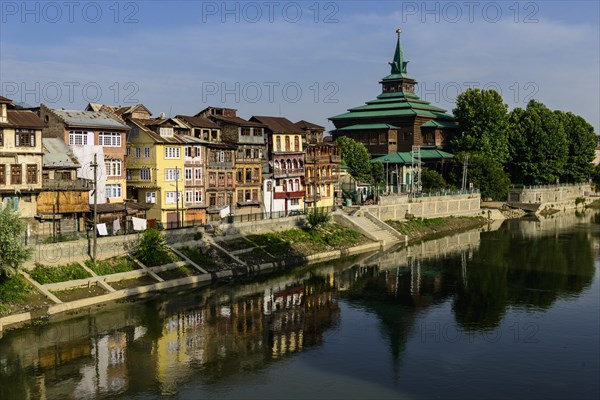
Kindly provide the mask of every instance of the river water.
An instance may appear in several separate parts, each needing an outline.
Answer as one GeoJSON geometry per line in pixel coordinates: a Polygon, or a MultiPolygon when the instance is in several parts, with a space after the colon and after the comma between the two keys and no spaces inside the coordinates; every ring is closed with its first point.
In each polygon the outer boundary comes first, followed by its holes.
{"type": "Polygon", "coordinates": [[[148,299],[106,305],[72,315],[60,315],[50,321],[4,332],[0,345],[0,399],[41,399],[96,398],[151,399],[165,396],[184,399],[259,399],[278,398],[317,399],[427,399],[434,398],[487,399],[600,399],[600,300],[599,281],[600,213],[560,214],[541,220],[517,220],[374,255],[369,255],[243,282],[165,294],[148,299]]]}

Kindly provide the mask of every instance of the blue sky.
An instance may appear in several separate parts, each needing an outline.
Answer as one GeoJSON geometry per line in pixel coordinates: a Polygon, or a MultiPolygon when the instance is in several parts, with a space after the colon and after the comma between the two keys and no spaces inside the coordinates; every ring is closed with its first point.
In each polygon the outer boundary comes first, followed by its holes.
{"type": "Polygon", "coordinates": [[[124,105],[142,102],[156,114],[194,114],[210,105],[237,108],[242,118],[254,115],[283,115],[294,121],[305,119],[332,128],[327,118],[372,99],[380,93],[379,80],[390,72],[388,63],[393,55],[397,27],[402,27],[402,42],[409,74],[419,82],[420,97],[451,111],[457,94],[468,87],[497,88],[510,108],[524,105],[533,97],[552,108],[575,112],[588,120],[600,134],[600,10],[598,1],[479,2],[367,1],[264,1],[237,2],[209,1],[163,1],[27,2],[3,0],[0,4],[0,94],[33,105],[43,102],[54,108],[81,109],[90,101],[124,105]]]}

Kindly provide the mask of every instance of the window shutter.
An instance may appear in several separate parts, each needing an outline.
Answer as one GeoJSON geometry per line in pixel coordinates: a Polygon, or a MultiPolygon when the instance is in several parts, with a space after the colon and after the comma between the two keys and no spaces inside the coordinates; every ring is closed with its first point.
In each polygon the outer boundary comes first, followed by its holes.
{"type": "Polygon", "coordinates": [[[20,137],[18,132],[16,132],[15,135],[15,144],[17,147],[20,146],[20,137]]]}

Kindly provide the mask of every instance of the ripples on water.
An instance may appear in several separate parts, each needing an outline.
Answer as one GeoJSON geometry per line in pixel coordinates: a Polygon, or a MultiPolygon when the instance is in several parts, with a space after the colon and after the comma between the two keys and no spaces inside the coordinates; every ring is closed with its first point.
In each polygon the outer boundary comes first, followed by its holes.
{"type": "Polygon", "coordinates": [[[0,341],[0,398],[154,398],[165,395],[180,398],[402,398],[598,398],[600,394],[597,377],[600,373],[599,360],[599,215],[560,214],[540,221],[506,221],[497,231],[473,231],[344,263],[326,264],[315,270],[217,288],[206,288],[160,296],[151,300],[108,305],[72,316],[60,316],[45,325],[8,331],[0,341]]]}

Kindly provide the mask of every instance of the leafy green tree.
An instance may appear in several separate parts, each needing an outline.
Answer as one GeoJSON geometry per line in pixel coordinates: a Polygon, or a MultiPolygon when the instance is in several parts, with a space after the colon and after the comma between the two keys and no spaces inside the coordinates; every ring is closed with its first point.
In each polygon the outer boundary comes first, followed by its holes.
{"type": "Polygon", "coordinates": [[[341,149],[341,153],[342,159],[348,167],[350,175],[356,179],[363,182],[371,182],[371,174],[370,156],[365,146],[361,143],[359,143],[352,139],[344,136],[342,136],[337,138],[335,142],[341,149]]]}
{"type": "Polygon", "coordinates": [[[511,130],[510,139],[510,160],[508,168],[514,181],[519,181],[526,184],[539,183],[554,183],[563,174],[569,151],[568,143],[564,128],[558,116],[541,103],[532,99],[525,110],[518,108],[513,110],[509,116],[511,130]]]}
{"type": "Polygon", "coordinates": [[[382,162],[381,161],[377,161],[372,164],[372,170],[371,172],[373,183],[380,186],[386,184],[385,168],[382,162]]]}
{"type": "Polygon", "coordinates": [[[29,257],[32,255],[32,249],[25,246],[23,239],[25,233],[26,227],[25,223],[20,219],[18,214],[7,207],[0,208],[0,277],[12,277],[29,257]]]}
{"type": "Polygon", "coordinates": [[[469,88],[457,97],[456,107],[453,111],[462,131],[450,142],[454,152],[480,152],[502,164],[509,159],[508,140],[509,129],[508,116],[508,109],[500,94],[494,90],[483,90],[475,88],[469,88]]]}
{"type": "MultiPolygon", "coordinates": [[[[489,198],[499,201],[506,201],[510,184],[510,180],[507,173],[505,173],[501,164],[488,156],[481,153],[469,153],[467,173],[467,181],[480,190],[482,199],[489,198]]],[[[454,175],[454,180],[459,187],[462,182],[462,168],[457,168],[454,175]]],[[[456,155],[459,165],[463,164],[465,153],[456,155]]]]}
{"type": "Polygon", "coordinates": [[[592,181],[596,187],[596,190],[597,192],[600,187],[600,164],[594,167],[591,174],[592,181]]]}
{"type": "Polygon", "coordinates": [[[595,149],[597,142],[597,138],[593,127],[582,117],[569,112],[555,111],[555,115],[559,118],[568,140],[568,156],[563,175],[564,180],[571,182],[583,182],[587,180],[593,171],[593,165],[591,164],[595,155],[595,149]]]}
{"type": "Polygon", "coordinates": [[[446,188],[447,184],[443,176],[436,171],[425,167],[421,168],[421,178],[422,186],[425,191],[434,191],[446,188]]]}

